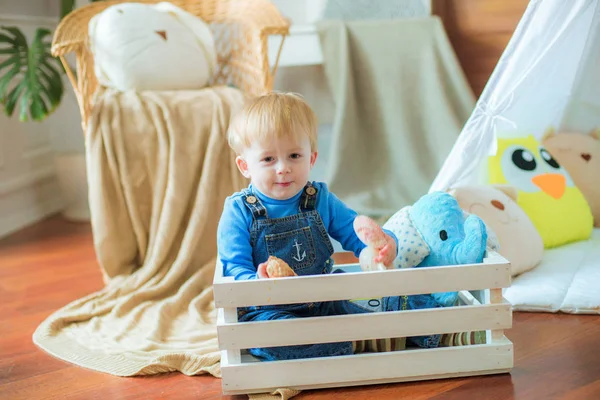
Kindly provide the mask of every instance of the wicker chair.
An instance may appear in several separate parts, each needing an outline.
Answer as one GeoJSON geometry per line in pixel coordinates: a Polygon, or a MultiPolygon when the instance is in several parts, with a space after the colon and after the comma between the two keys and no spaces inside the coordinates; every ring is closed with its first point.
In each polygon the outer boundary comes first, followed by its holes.
{"type": "MultiPolygon", "coordinates": [[[[251,95],[257,95],[271,90],[283,42],[289,31],[289,21],[281,15],[275,6],[267,0],[170,0],[173,4],[201,18],[211,25],[217,50],[218,67],[211,85],[230,84],[251,95]],[[268,56],[268,35],[282,35],[281,45],[271,70],[268,56]]],[[[110,6],[129,1],[154,4],[165,0],[112,0],[92,3],[69,13],[60,23],[54,35],[51,52],[54,56],[59,57],[75,90],[80,109],[83,129],[85,130],[92,106],[92,100],[98,84],[94,71],[93,58],[88,45],[88,23],[92,17],[110,6]],[[64,56],[73,51],[76,55],[76,76],[72,71],[64,56]]]]}

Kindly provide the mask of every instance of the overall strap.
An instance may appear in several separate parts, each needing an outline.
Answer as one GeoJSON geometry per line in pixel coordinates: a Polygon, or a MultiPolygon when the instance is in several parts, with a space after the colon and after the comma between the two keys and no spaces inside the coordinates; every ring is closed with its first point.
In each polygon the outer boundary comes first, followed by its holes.
{"type": "Polygon", "coordinates": [[[246,188],[242,190],[242,198],[243,202],[248,208],[252,213],[253,219],[267,218],[267,211],[263,204],[260,201],[257,196],[256,196],[248,189],[246,188]]]}
{"type": "Polygon", "coordinates": [[[299,207],[300,211],[313,210],[315,207],[317,198],[318,190],[313,186],[311,182],[308,182],[304,188],[299,202],[299,207]]]}

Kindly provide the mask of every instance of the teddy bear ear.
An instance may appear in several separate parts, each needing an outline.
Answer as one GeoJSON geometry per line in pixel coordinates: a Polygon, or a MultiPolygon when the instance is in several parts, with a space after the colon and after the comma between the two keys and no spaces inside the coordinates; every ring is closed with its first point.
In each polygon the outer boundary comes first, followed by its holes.
{"type": "Polygon", "coordinates": [[[597,128],[592,130],[589,135],[593,138],[597,140],[600,140],[600,128],[597,128]]]}
{"type": "Polygon", "coordinates": [[[555,135],[556,134],[555,129],[553,126],[549,126],[551,127],[548,127],[542,136],[540,140],[540,142],[542,142],[547,139],[555,135]]]}
{"type": "Polygon", "coordinates": [[[430,249],[426,242],[413,224],[409,214],[410,206],[403,208],[391,217],[383,226],[383,228],[389,230],[395,234],[398,240],[398,253],[394,263],[394,268],[410,268],[418,266],[430,253],[430,249]]]}

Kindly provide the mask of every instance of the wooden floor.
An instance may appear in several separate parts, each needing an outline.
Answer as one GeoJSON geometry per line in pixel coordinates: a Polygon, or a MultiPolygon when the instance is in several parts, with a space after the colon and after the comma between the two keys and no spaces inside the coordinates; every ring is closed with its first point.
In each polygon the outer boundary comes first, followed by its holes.
{"type": "MultiPolygon", "coordinates": [[[[247,396],[221,396],[220,380],[209,376],[187,377],[178,373],[142,378],[122,378],[80,368],[51,357],[34,345],[31,339],[33,331],[50,313],[70,302],[101,288],[101,276],[96,265],[89,225],[64,222],[60,217],[54,217],[0,241],[0,399],[104,399],[243,399],[247,396]]],[[[515,344],[515,367],[511,374],[435,381],[304,392],[294,399],[448,399],[600,399],[600,317],[533,313],[515,313],[513,329],[506,334],[515,344]]]]}

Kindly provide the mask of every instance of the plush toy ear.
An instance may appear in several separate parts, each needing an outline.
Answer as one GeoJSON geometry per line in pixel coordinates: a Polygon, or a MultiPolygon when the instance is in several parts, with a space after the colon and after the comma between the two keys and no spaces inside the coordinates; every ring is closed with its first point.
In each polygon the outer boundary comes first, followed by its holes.
{"type": "Polygon", "coordinates": [[[414,225],[409,215],[410,206],[406,206],[393,215],[383,226],[383,228],[389,230],[395,234],[398,240],[398,253],[394,263],[395,268],[410,268],[418,266],[430,253],[430,248],[420,234],[414,225]]]}
{"type": "Polygon", "coordinates": [[[543,142],[544,140],[549,138],[555,135],[555,128],[552,126],[550,126],[544,133],[542,136],[542,139],[541,137],[540,142],[543,142]]]}
{"type": "MultiPolygon", "coordinates": [[[[498,252],[500,249],[500,243],[498,238],[496,234],[484,221],[487,236],[486,247],[487,249],[498,252]]],[[[463,217],[465,220],[472,214],[464,210],[463,211],[463,217]]],[[[511,186],[507,185],[505,186],[509,187],[511,186]]]]}
{"type": "Polygon", "coordinates": [[[589,135],[593,138],[597,140],[600,140],[600,128],[599,128],[591,131],[589,135]]]}

